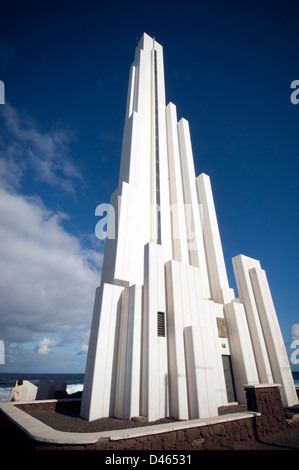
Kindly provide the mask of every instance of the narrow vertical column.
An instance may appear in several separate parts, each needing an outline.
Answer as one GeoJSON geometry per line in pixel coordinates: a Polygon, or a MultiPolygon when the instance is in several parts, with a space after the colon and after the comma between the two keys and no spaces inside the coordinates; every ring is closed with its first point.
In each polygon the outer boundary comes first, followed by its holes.
{"type": "Polygon", "coordinates": [[[169,411],[168,394],[168,375],[167,352],[167,328],[164,336],[158,336],[158,312],[161,312],[166,318],[165,285],[164,272],[165,256],[164,247],[161,245],[150,243],[145,246],[145,260],[144,289],[142,330],[142,368],[141,397],[141,413],[151,421],[167,416],[169,411]]]}
{"type": "Polygon", "coordinates": [[[183,187],[188,242],[189,256],[190,264],[200,268],[201,272],[201,287],[203,298],[210,298],[210,291],[208,275],[205,254],[203,238],[203,234],[195,182],[195,175],[190,135],[188,122],[184,119],[181,119],[178,124],[178,131],[180,154],[181,167],[183,187]]]}
{"type": "MultiPolygon", "coordinates": [[[[199,326],[202,333],[202,339],[204,354],[204,359],[203,363],[206,371],[206,380],[208,384],[210,411],[216,409],[213,407],[217,407],[227,405],[228,401],[223,365],[221,344],[224,340],[220,339],[218,329],[216,318],[223,316],[223,306],[210,300],[200,299],[198,303],[198,311],[200,318],[199,326]]],[[[230,345],[226,344],[226,348],[230,345]]]]}
{"type": "Polygon", "coordinates": [[[249,270],[255,267],[260,268],[260,262],[244,255],[240,255],[233,258],[233,265],[238,289],[240,300],[244,305],[254,351],[259,378],[260,382],[267,383],[273,383],[272,373],[266,346],[257,308],[249,274],[249,270]]]}
{"type": "Polygon", "coordinates": [[[154,68],[154,93],[155,115],[155,153],[154,157],[155,173],[156,203],[158,207],[157,216],[157,243],[162,244],[165,250],[165,254],[168,259],[171,259],[172,255],[171,230],[170,217],[169,184],[168,161],[166,127],[165,104],[165,89],[164,78],[163,55],[163,50],[161,46],[155,42],[153,52],[154,58],[153,62],[154,68]]]}
{"type": "Polygon", "coordinates": [[[228,333],[229,342],[236,393],[239,403],[245,403],[246,399],[243,384],[247,383],[258,384],[259,380],[249,331],[244,308],[242,304],[238,302],[232,302],[224,306],[224,316],[228,333]]]}
{"type": "Polygon", "coordinates": [[[161,194],[160,171],[160,143],[159,120],[159,112],[158,89],[158,82],[157,59],[157,51],[153,49],[154,87],[154,112],[155,132],[154,155],[155,179],[155,191],[156,213],[156,242],[160,245],[162,241],[161,232],[161,194]]]}
{"type": "Polygon", "coordinates": [[[249,272],[259,316],[261,322],[274,380],[281,385],[280,391],[284,406],[292,406],[298,403],[298,399],[295,388],[283,339],[279,325],[275,309],[265,271],[258,268],[252,268],[249,272]]]}
{"type": "Polygon", "coordinates": [[[166,109],[167,138],[168,148],[168,159],[169,177],[170,195],[172,231],[173,259],[184,263],[189,264],[186,227],[184,209],[184,204],[182,184],[178,141],[177,128],[177,119],[176,108],[174,104],[169,103],[166,109]]]}
{"type": "Polygon", "coordinates": [[[141,329],[142,307],[142,286],[136,285],[125,288],[120,323],[120,329],[117,368],[116,390],[115,397],[115,416],[122,419],[130,419],[131,417],[140,415],[140,385],[141,379],[140,375],[141,371],[141,329]]]}
{"type": "Polygon", "coordinates": [[[158,230],[157,225],[157,210],[158,210],[156,198],[157,194],[156,179],[156,128],[157,124],[156,119],[156,108],[155,98],[156,94],[155,79],[155,64],[154,50],[151,51],[151,57],[150,61],[151,65],[151,84],[152,82],[151,91],[151,120],[150,124],[151,128],[151,135],[150,158],[150,172],[149,176],[150,186],[150,218],[150,242],[157,243],[157,234],[158,230]]]}
{"type": "Polygon", "coordinates": [[[118,317],[121,306],[121,296],[123,291],[123,287],[106,284],[97,289],[91,330],[91,334],[86,369],[84,386],[81,407],[81,417],[90,421],[110,415],[111,398],[114,399],[115,391],[112,386],[114,376],[116,372],[114,369],[114,359],[117,352],[115,348],[118,343],[118,317]]]}
{"type": "Polygon", "coordinates": [[[217,407],[221,404],[214,396],[215,391],[215,374],[214,365],[210,358],[206,357],[205,347],[207,339],[206,335],[207,331],[202,331],[202,329],[191,326],[185,328],[184,333],[187,375],[188,391],[189,419],[203,418],[211,416],[218,416],[218,411],[217,407]]]}
{"type": "Polygon", "coordinates": [[[233,289],[230,290],[227,276],[222,247],[217,219],[216,214],[211,186],[209,176],[202,174],[196,179],[199,202],[202,206],[203,216],[203,229],[205,250],[209,276],[212,299],[216,302],[223,303],[229,303],[234,297],[233,289]]]}
{"type": "Polygon", "coordinates": [[[172,260],[171,260],[166,263],[165,268],[167,307],[168,345],[168,365],[169,377],[170,415],[179,419],[188,419],[189,415],[186,375],[186,367],[184,345],[184,326],[187,324],[185,316],[191,317],[189,299],[187,269],[191,267],[172,260]]]}

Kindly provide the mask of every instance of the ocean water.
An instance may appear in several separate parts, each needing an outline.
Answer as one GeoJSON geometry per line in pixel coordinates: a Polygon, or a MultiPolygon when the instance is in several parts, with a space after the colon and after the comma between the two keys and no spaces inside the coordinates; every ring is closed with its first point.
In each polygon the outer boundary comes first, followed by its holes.
{"type": "MultiPolygon", "coordinates": [[[[59,378],[65,380],[67,383],[67,393],[70,394],[83,390],[84,378],[84,374],[21,374],[23,375],[12,373],[0,373],[0,403],[4,402],[8,397],[10,392],[10,388],[13,387],[18,379],[28,380],[35,385],[37,385],[41,379],[46,379],[53,380],[59,378]]],[[[295,386],[299,388],[299,371],[295,372],[292,372],[295,386]]]]}
{"type": "Polygon", "coordinates": [[[295,386],[299,388],[299,371],[294,372],[294,371],[292,372],[295,385],[295,386]]]}
{"type": "Polygon", "coordinates": [[[28,374],[4,373],[0,373],[0,403],[4,402],[9,396],[10,392],[10,388],[14,387],[17,380],[20,379],[27,380],[37,386],[40,380],[44,379],[48,379],[52,381],[59,378],[64,380],[67,384],[67,393],[70,394],[83,390],[84,378],[84,374],[68,374],[70,373],[62,374],[28,374]]]}

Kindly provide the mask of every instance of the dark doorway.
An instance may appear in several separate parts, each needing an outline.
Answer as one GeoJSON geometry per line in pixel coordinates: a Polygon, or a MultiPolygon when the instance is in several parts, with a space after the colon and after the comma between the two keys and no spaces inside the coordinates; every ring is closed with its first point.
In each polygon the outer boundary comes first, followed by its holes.
{"type": "Polygon", "coordinates": [[[229,403],[234,402],[236,402],[236,397],[234,384],[232,368],[231,363],[231,357],[228,355],[222,355],[222,357],[224,372],[226,387],[228,401],[229,403]]]}

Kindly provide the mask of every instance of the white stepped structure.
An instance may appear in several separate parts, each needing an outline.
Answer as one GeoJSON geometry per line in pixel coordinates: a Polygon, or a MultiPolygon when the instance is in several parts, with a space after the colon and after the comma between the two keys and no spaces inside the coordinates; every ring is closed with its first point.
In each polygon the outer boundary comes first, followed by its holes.
{"type": "Polygon", "coordinates": [[[298,402],[288,360],[266,277],[258,261],[242,255],[232,259],[240,298],[236,300],[233,289],[229,287],[209,176],[202,174],[196,178],[188,123],[184,118],[177,122],[176,107],[170,102],[166,107],[162,46],[144,33],[136,48],[135,59],[131,66],[118,188],[111,196],[112,209],[109,218],[101,282],[96,292],[81,409],[81,416],[88,420],[111,416],[126,419],[142,414],[151,421],[168,416],[183,419],[205,418],[218,415],[218,408],[232,402],[245,403],[243,384],[279,383],[284,406],[290,406],[298,402]]]}

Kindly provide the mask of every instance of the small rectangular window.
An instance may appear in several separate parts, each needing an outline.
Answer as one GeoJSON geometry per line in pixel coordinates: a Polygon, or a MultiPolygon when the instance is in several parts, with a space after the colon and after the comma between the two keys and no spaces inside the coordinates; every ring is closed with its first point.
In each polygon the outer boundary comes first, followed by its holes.
{"type": "Polygon", "coordinates": [[[160,337],[165,337],[165,313],[163,312],[157,312],[157,335],[160,337]]]}

